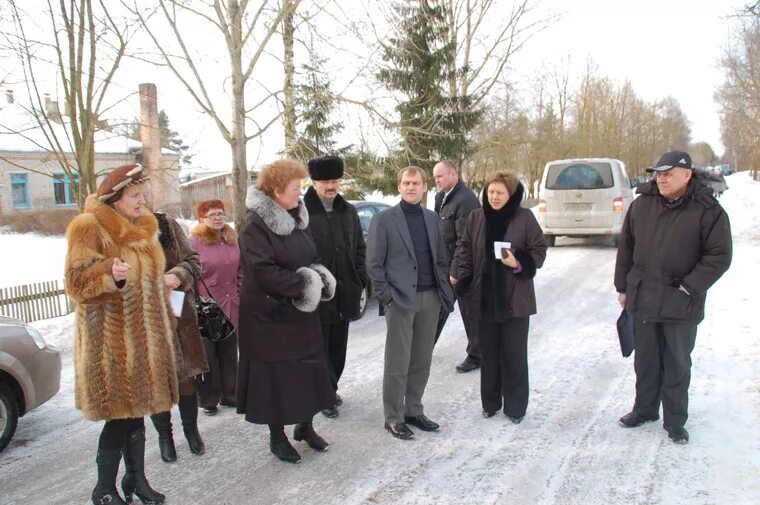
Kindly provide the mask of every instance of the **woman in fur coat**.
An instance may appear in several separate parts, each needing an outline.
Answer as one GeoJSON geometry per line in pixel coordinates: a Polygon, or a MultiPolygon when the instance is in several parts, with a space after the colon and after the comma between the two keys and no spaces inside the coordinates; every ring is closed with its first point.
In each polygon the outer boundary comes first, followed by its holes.
{"type": "MultiPolygon", "coordinates": [[[[198,405],[196,377],[209,370],[193,304],[195,284],[194,272],[200,272],[200,259],[198,253],[194,250],[180,225],[173,219],[162,213],[154,213],[159,225],[159,241],[163,249],[166,259],[165,285],[168,293],[175,289],[185,293],[181,312],[174,335],[176,354],[176,366],[179,388],[179,410],[184,434],[191,452],[196,455],[205,454],[205,445],[197,427],[198,405]]],[[[150,416],[155,428],[158,433],[160,454],[163,461],[170,463],[176,461],[177,457],[172,430],[171,414],[169,410],[150,416]]]]}
{"type": "Polygon", "coordinates": [[[463,298],[463,309],[478,318],[478,331],[481,350],[481,398],[484,418],[491,417],[503,407],[504,414],[515,424],[520,423],[526,412],[529,394],[527,348],[529,317],[536,313],[536,301],[532,278],[543,264],[546,255],[547,245],[539,224],[531,211],[521,207],[524,189],[516,176],[510,173],[495,173],[487,180],[483,193],[483,206],[470,214],[455,254],[459,267],[459,279],[452,279],[456,293],[463,298]]]}
{"type": "Polygon", "coordinates": [[[244,228],[239,238],[243,276],[239,325],[239,343],[240,357],[237,393],[237,409],[249,422],[270,425],[270,451],[283,461],[298,463],[301,458],[284,433],[284,424],[295,424],[294,437],[296,441],[304,440],[313,450],[324,451],[328,445],[313,429],[312,419],[315,414],[334,405],[336,398],[330,381],[324,356],[320,320],[316,310],[321,300],[331,300],[335,291],[335,279],[325,267],[317,263],[317,251],[308,229],[308,214],[300,196],[300,183],[308,175],[302,164],[293,160],[280,160],[264,167],[259,174],[257,186],[249,188],[247,200],[248,214],[244,228]]]}
{"type": "Polygon", "coordinates": [[[116,489],[116,478],[123,453],[126,471],[121,484],[127,502],[135,494],[146,504],[164,504],[165,497],[151,488],[144,474],[145,433],[143,416],[170,409],[179,400],[173,331],[175,322],[167,299],[164,274],[165,257],[157,238],[158,222],[151,212],[146,211],[144,193],[146,177],[140,165],[126,165],[111,171],[100,185],[97,194],[87,197],[84,211],[71,222],[67,230],[68,248],[65,265],[65,281],[67,293],[76,303],[76,329],[74,351],[76,405],[88,420],[106,421],[100,436],[96,459],[98,480],[92,495],[93,504],[124,504],[116,489]]]}
{"type": "MultiPolygon", "coordinates": [[[[202,266],[201,276],[211,293],[205,293],[201,284],[197,286],[201,295],[213,297],[236,328],[238,324],[240,289],[242,274],[240,267],[240,253],[235,230],[225,223],[225,206],[221,200],[207,200],[198,204],[197,215],[200,222],[191,232],[190,242],[200,256],[202,266]]],[[[236,384],[238,359],[237,334],[218,342],[202,339],[210,369],[198,386],[200,405],[208,416],[216,414],[219,404],[226,406],[236,406],[236,384]]]]}

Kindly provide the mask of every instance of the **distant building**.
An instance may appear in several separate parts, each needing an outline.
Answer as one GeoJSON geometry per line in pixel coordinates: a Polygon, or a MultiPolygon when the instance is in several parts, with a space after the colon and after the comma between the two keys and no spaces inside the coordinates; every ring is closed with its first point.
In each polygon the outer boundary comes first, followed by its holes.
{"type": "MultiPolygon", "coordinates": [[[[76,208],[76,197],[78,180],[71,180],[67,177],[50,148],[44,133],[23,106],[14,102],[12,93],[7,91],[5,103],[0,108],[0,216],[32,211],[76,208]]],[[[99,173],[106,173],[109,169],[128,163],[141,162],[142,144],[130,138],[105,131],[95,133],[95,170],[99,173]]],[[[179,183],[180,153],[163,148],[161,165],[165,168],[158,179],[165,188],[166,204],[180,203],[179,183]]],[[[66,116],[57,113],[57,121],[52,123],[59,141],[64,142],[71,137],[66,116]]],[[[65,144],[62,149],[71,151],[66,155],[70,161],[75,164],[73,149],[65,144]]],[[[55,101],[48,104],[57,110],[55,101]]]]}

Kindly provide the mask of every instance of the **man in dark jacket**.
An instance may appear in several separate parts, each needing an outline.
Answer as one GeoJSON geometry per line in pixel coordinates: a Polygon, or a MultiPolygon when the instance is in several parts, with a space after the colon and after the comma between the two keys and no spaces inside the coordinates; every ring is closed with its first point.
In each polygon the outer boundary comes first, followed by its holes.
{"type": "Polygon", "coordinates": [[[684,426],[688,416],[688,393],[691,363],[690,353],[694,347],[698,323],[703,319],[706,292],[730,266],[732,252],[732,243],[728,216],[708,189],[693,177],[691,159],[686,152],[672,151],[662,155],[655,166],[646,171],[656,174],[656,179],[638,187],[639,196],[630,206],[622,229],[615,270],[615,284],[621,305],[634,313],[636,394],[633,410],[619,420],[624,427],[636,427],[646,422],[659,420],[659,407],[662,400],[664,427],[673,443],[688,443],[689,435],[684,426]]]}
{"type": "MultiPolygon", "coordinates": [[[[313,184],[305,193],[304,202],[309,213],[310,229],[323,265],[327,267],[337,281],[337,289],[334,299],[320,304],[319,313],[325,345],[325,353],[332,385],[336,391],[345,365],[349,322],[358,317],[361,293],[369,283],[365,263],[366,249],[361,226],[356,209],[339,194],[339,184],[344,172],[344,161],[339,157],[323,157],[310,160],[307,167],[313,184]]],[[[338,408],[343,402],[336,392],[336,405],[321,412],[326,416],[332,418],[339,416],[338,408]]]]}
{"type": "MultiPolygon", "coordinates": [[[[435,182],[439,191],[435,198],[435,212],[439,214],[441,231],[446,248],[450,279],[453,284],[459,277],[457,262],[454,260],[457,244],[463,235],[466,221],[471,212],[480,207],[479,201],[473,192],[460,180],[456,166],[450,160],[442,160],[434,166],[433,173],[435,182]]],[[[481,359],[477,336],[477,319],[466,313],[460,301],[459,306],[468,342],[465,360],[454,368],[459,372],[464,373],[479,369],[481,359]]],[[[434,342],[438,340],[448,317],[448,311],[441,310],[434,342]]]]}

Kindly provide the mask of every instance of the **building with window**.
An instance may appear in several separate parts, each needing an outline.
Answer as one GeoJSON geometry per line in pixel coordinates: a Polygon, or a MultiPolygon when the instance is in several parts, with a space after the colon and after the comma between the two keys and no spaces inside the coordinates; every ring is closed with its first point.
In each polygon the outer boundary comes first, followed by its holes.
{"type": "MultiPolygon", "coordinates": [[[[12,95],[7,95],[7,102],[0,109],[0,217],[14,213],[61,209],[77,209],[76,197],[79,182],[76,178],[72,180],[63,170],[55,155],[50,151],[47,137],[20,104],[13,102],[12,95]]],[[[125,164],[139,162],[141,158],[142,144],[138,141],[106,131],[96,132],[95,143],[95,173],[106,173],[109,169],[125,164]]],[[[162,149],[162,172],[158,178],[165,187],[166,204],[171,204],[180,201],[179,180],[179,153],[166,149],[162,149]]],[[[64,115],[59,122],[53,124],[57,138],[63,141],[71,138],[64,115]]],[[[67,154],[70,163],[75,164],[72,148],[71,153],[67,154]]]]}

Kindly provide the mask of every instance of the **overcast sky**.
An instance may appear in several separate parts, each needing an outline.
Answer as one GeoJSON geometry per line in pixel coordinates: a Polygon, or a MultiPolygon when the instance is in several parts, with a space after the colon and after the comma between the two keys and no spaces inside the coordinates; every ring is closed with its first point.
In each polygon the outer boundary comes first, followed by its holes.
{"type": "MultiPolygon", "coordinates": [[[[596,62],[598,75],[609,77],[620,83],[629,78],[636,93],[645,100],[652,101],[671,96],[677,99],[690,122],[693,140],[710,142],[717,154],[722,154],[719,118],[713,94],[723,80],[719,60],[728,43],[731,20],[726,18],[748,0],[542,0],[532,18],[553,18],[552,22],[541,32],[533,36],[512,61],[507,78],[525,91],[541,69],[568,66],[577,83],[589,58],[596,62]]],[[[179,132],[195,153],[194,164],[210,169],[229,169],[231,159],[228,146],[212,121],[204,116],[176,79],[164,71],[131,61],[125,61],[117,73],[113,88],[121,94],[135,93],[140,82],[157,82],[160,107],[168,113],[172,127],[179,132]]],[[[210,89],[225,116],[229,113],[226,51],[223,45],[204,35],[198,29],[195,38],[202,40],[201,49],[206,51],[204,69],[217,79],[210,89]]],[[[332,49],[323,53],[331,80],[339,90],[363,63],[362,58],[332,49]]],[[[249,144],[249,165],[258,166],[274,159],[283,148],[282,127],[277,123],[264,137],[249,144]]],[[[360,131],[365,137],[375,137],[373,145],[385,145],[376,139],[382,134],[353,110],[343,109],[340,119],[345,124],[347,141],[355,141],[360,131]]],[[[264,59],[253,75],[274,87],[282,83],[282,67],[274,57],[264,59]]],[[[344,36],[336,21],[322,18],[319,25],[322,34],[349,51],[361,45],[344,36]]],[[[342,0],[339,4],[350,18],[363,17],[362,4],[372,5],[373,0],[355,1],[342,0]]],[[[133,94],[126,105],[112,111],[125,118],[134,117],[139,106],[138,97],[133,94]]],[[[380,91],[362,86],[361,81],[353,81],[348,94],[358,98],[380,91]]],[[[303,63],[306,51],[303,46],[296,45],[296,60],[303,63]]],[[[270,50],[277,56],[281,53],[278,37],[270,50]]],[[[258,117],[264,123],[271,115],[264,110],[258,117]]],[[[184,33],[197,31],[191,27],[182,26],[184,33]]],[[[333,4],[328,11],[340,12],[333,4]]],[[[511,0],[501,0],[506,7],[511,0]]]]}

